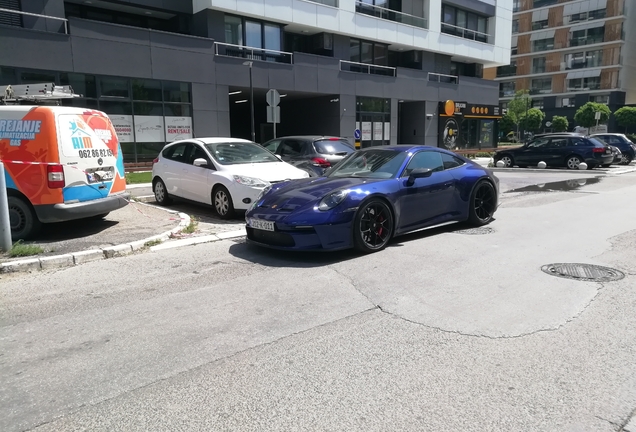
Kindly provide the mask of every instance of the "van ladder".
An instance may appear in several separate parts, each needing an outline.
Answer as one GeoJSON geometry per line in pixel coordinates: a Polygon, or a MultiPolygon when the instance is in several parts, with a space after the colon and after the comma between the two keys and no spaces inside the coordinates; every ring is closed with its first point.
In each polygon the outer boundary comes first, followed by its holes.
{"type": "Polygon", "coordinates": [[[17,105],[22,102],[39,103],[53,102],[59,105],[59,100],[63,99],[78,98],[83,96],[74,93],[71,86],[58,86],[53,83],[41,83],[39,84],[8,85],[0,95],[0,105],[17,105]]]}

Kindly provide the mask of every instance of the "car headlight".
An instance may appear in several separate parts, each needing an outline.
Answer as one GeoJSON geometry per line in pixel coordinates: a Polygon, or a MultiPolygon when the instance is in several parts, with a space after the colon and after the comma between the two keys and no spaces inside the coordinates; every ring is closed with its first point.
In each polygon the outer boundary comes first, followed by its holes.
{"type": "Polygon", "coordinates": [[[270,183],[266,181],[256,178],[246,176],[238,175],[233,176],[234,181],[242,185],[253,187],[266,187],[270,185],[270,183]]]}
{"type": "Polygon", "coordinates": [[[332,209],[341,203],[346,197],[348,193],[348,190],[340,190],[331,193],[322,198],[317,208],[321,211],[326,211],[332,209]]]}

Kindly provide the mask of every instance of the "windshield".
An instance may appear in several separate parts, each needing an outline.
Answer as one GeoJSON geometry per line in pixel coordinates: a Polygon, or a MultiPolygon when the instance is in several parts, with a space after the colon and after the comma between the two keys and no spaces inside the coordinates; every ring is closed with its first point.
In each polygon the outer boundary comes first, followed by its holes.
{"type": "Polygon", "coordinates": [[[321,154],[333,155],[341,153],[346,154],[352,153],[355,149],[346,141],[342,140],[321,140],[314,142],[314,144],[317,152],[321,154]]]}
{"type": "Polygon", "coordinates": [[[281,162],[278,158],[270,152],[258,145],[250,143],[233,142],[235,143],[221,143],[205,144],[206,148],[218,163],[225,165],[246,164],[253,163],[276,162],[281,162]]]}
{"type": "Polygon", "coordinates": [[[397,176],[408,153],[402,151],[373,149],[352,153],[334,168],[327,176],[331,178],[349,177],[370,178],[392,178],[397,176]]]}

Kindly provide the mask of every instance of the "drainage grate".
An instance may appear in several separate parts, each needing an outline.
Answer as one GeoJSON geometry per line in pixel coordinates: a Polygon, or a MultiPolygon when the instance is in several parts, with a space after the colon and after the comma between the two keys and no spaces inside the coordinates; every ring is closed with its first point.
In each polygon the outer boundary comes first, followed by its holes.
{"type": "Polygon", "coordinates": [[[461,230],[454,231],[454,232],[459,234],[474,235],[479,235],[490,234],[494,232],[495,231],[493,228],[489,227],[478,227],[476,228],[472,228],[461,230]]]}
{"type": "Polygon", "coordinates": [[[605,282],[621,280],[625,277],[625,274],[618,270],[606,267],[594,265],[573,263],[555,263],[540,267],[542,271],[550,275],[577,280],[586,281],[605,282]]]}

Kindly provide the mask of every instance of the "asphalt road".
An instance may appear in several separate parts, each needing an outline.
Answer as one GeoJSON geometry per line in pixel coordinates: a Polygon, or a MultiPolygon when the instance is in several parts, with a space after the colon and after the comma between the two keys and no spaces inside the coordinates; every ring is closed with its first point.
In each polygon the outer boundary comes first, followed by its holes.
{"type": "Polygon", "coordinates": [[[636,311],[635,268],[636,173],[552,184],[561,178],[526,177],[505,173],[500,175],[505,192],[495,221],[484,230],[468,231],[452,226],[398,238],[384,251],[364,257],[348,251],[331,254],[291,254],[250,247],[240,241],[224,241],[101,261],[53,272],[1,276],[0,281],[3,310],[0,329],[0,431],[74,431],[311,430],[330,431],[445,430],[620,431],[636,410],[636,311]],[[578,281],[547,275],[540,267],[552,263],[588,263],[608,266],[625,272],[625,279],[603,283],[578,281]],[[544,186],[527,189],[533,181],[544,186]]]}

